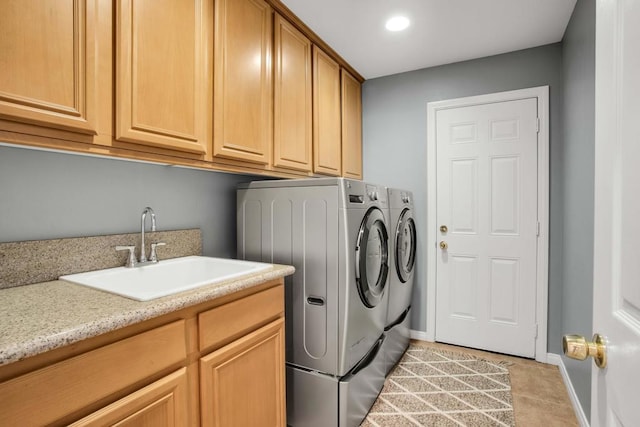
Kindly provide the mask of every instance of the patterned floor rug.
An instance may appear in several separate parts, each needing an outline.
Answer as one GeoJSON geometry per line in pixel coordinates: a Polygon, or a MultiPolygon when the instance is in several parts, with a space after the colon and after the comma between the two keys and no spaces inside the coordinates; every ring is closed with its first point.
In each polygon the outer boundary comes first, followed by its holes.
{"type": "Polygon", "coordinates": [[[476,427],[493,426],[508,427],[515,426],[509,375],[506,363],[476,359],[469,355],[452,353],[424,347],[412,342],[405,355],[388,377],[382,391],[362,425],[364,427],[439,426],[463,426],[476,427]]]}

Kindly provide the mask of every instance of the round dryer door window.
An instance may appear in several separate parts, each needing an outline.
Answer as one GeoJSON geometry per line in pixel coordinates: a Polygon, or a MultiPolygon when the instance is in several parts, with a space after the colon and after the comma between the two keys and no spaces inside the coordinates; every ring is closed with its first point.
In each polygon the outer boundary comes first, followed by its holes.
{"type": "Polygon", "coordinates": [[[403,283],[408,281],[413,270],[415,262],[416,242],[416,232],[415,225],[411,211],[409,209],[405,209],[400,216],[397,224],[395,246],[395,257],[398,276],[403,283]]]}
{"type": "Polygon", "coordinates": [[[383,212],[377,208],[371,208],[364,217],[358,235],[356,250],[356,281],[359,294],[365,306],[371,308],[376,306],[382,299],[387,281],[388,271],[388,235],[383,212]]]}

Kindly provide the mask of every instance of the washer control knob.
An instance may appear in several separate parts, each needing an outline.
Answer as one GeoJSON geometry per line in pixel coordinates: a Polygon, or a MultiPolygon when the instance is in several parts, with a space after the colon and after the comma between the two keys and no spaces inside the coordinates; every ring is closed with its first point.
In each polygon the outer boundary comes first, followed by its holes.
{"type": "Polygon", "coordinates": [[[407,203],[407,205],[410,201],[410,200],[409,196],[405,195],[403,196],[402,197],[402,201],[403,203],[407,203]]]}
{"type": "Polygon", "coordinates": [[[377,191],[371,191],[369,194],[369,196],[370,200],[375,201],[379,200],[378,199],[378,195],[377,191]]]}

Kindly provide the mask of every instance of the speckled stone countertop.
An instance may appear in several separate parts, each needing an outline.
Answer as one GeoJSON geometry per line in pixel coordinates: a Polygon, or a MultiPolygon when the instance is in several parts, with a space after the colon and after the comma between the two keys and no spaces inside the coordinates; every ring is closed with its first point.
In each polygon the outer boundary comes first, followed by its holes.
{"type": "Polygon", "coordinates": [[[258,273],[145,302],[140,302],[83,286],[73,284],[58,280],[0,290],[0,365],[5,365],[39,354],[175,311],[255,286],[265,282],[293,274],[295,268],[290,266],[274,265],[271,269],[258,273]]]}

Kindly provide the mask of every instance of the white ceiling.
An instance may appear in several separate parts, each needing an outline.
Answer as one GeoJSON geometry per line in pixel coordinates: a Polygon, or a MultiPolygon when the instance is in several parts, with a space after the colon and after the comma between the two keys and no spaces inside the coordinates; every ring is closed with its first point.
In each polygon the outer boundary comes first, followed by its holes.
{"type": "Polygon", "coordinates": [[[362,75],[367,79],[418,69],[483,57],[539,46],[560,41],[577,0],[280,0],[362,75]],[[386,30],[384,26],[386,20],[394,14],[403,14],[411,20],[410,28],[402,32],[393,33],[386,30]]]}

